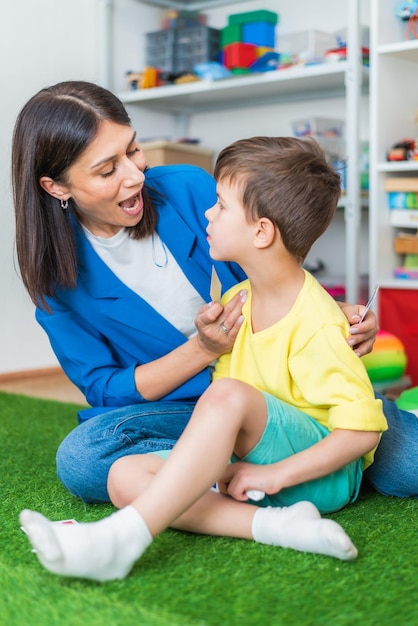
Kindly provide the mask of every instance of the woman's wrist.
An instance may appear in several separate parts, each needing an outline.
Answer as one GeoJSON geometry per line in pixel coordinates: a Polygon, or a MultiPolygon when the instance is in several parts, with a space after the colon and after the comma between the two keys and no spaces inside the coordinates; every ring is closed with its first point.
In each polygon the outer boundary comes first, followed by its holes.
{"type": "Polygon", "coordinates": [[[212,348],[209,348],[207,344],[203,341],[199,334],[197,334],[192,337],[189,340],[195,348],[197,355],[201,357],[203,365],[202,369],[210,364],[220,356],[224,353],[221,349],[216,351],[212,348]]]}

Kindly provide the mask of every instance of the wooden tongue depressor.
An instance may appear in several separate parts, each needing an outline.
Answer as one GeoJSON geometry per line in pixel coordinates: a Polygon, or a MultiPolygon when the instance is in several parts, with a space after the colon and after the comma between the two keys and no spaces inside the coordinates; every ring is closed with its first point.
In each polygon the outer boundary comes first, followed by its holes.
{"type": "Polygon", "coordinates": [[[210,297],[213,302],[220,302],[221,298],[221,293],[222,287],[221,282],[213,265],[212,270],[210,288],[210,297]]]}

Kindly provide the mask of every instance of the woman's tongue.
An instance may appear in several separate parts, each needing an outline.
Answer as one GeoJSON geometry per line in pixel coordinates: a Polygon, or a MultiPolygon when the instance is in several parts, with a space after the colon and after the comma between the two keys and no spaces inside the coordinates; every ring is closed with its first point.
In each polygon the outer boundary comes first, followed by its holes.
{"type": "Polygon", "coordinates": [[[119,206],[126,212],[131,214],[137,212],[138,209],[140,209],[140,204],[138,201],[138,196],[136,195],[130,198],[119,203],[119,206]]]}

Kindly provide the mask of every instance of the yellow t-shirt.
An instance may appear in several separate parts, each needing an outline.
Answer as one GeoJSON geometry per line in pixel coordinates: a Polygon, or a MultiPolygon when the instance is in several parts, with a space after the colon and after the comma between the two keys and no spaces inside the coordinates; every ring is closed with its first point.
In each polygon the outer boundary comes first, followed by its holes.
{"type": "MultiPolygon", "coordinates": [[[[346,342],[349,326],[348,322],[338,305],[310,273],[306,272],[304,284],[292,308],[287,315],[272,326],[257,333],[252,333],[251,314],[251,288],[248,280],[227,291],[222,300],[223,305],[239,290],[248,289],[248,297],[243,307],[244,320],[231,353],[221,356],[217,361],[213,379],[228,377],[241,380],[294,406],[311,416],[331,431],[337,428],[350,430],[381,431],[387,430],[387,423],[383,413],[381,400],[376,400],[368,375],[363,364],[346,342]]],[[[365,468],[373,462],[373,451],[365,456],[365,468]]]]}

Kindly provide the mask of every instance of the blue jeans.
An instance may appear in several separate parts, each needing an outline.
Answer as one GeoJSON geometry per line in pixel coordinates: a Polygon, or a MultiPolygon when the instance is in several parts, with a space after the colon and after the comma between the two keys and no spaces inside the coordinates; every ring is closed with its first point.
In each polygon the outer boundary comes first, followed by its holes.
{"type": "Polygon", "coordinates": [[[374,463],[364,472],[364,477],[369,484],[379,492],[385,495],[401,497],[418,497],[418,418],[415,414],[399,409],[395,403],[376,393],[376,397],[382,399],[384,412],[389,428],[383,434],[379,445],[376,451],[374,463]]]}
{"type": "MultiPolygon", "coordinates": [[[[163,449],[171,449],[185,428],[194,408],[194,403],[172,403],[155,402],[119,408],[92,418],[76,427],[62,442],[57,452],[57,471],[59,479],[70,493],[88,503],[109,501],[107,490],[107,478],[109,470],[114,461],[123,456],[153,452],[163,449]]],[[[389,427],[383,434],[375,456],[375,462],[364,472],[364,477],[373,488],[385,495],[403,497],[418,496],[418,419],[414,414],[398,409],[395,403],[376,394],[383,402],[384,411],[389,427]]]]}
{"type": "Polygon", "coordinates": [[[111,465],[120,457],[137,454],[151,453],[161,449],[171,449],[181,435],[191,416],[195,402],[168,403],[160,402],[151,402],[116,409],[94,417],[82,423],[69,433],[58,448],[56,459],[58,477],[69,492],[87,503],[109,502],[107,487],[107,478],[111,465]]]}

